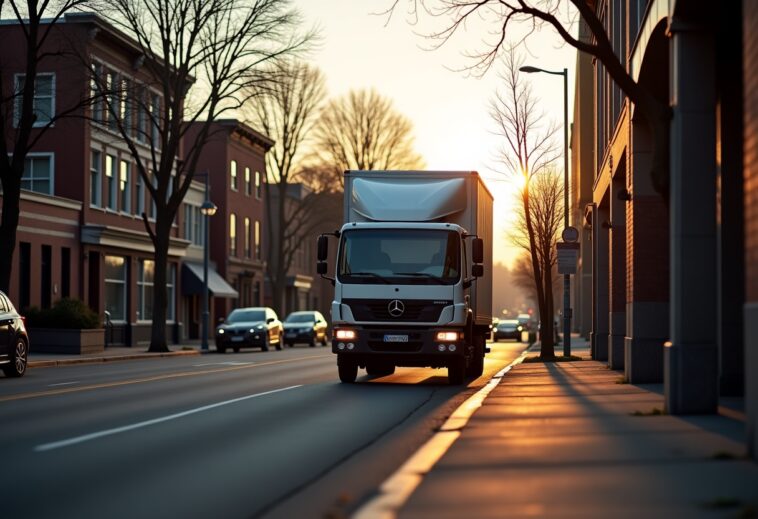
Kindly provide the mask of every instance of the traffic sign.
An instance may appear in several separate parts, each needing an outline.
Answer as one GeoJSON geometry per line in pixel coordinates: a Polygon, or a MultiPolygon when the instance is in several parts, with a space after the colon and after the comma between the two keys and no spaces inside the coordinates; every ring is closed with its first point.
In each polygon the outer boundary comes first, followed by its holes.
{"type": "Polygon", "coordinates": [[[579,249],[580,247],[578,243],[564,242],[556,242],[557,254],[557,258],[558,274],[575,274],[576,272],[579,249]]]}
{"type": "Polygon", "coordinates": [[[565,228],[562,232],[562,239],[566,242],[574,242],[578,241],[579,237],[579,232],[574,226],[570,226],[565,228]]]}

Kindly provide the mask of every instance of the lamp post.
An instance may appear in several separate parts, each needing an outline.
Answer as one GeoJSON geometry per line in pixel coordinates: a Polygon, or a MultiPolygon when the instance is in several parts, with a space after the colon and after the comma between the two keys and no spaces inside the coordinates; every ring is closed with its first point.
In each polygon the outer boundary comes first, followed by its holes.
{"type": "MultiPolygon", "coordinates": [[[[569,197],[568,193],[569,187],[568,143],[568,72],[566,67],[561,71],[552,71],[530,66],[522,66],[519,70],[526,73],[536,73],[541,72],[549,74],[563,76],[564,90],[564,229],[569,229],[569,197]]],[[[564,274],[563,315],[563,322],[564,356],[570,356],[571,352],[571,332],[570,285],[570,274],[564,274]]]]}
{"type": "Polygon", "coordinates": [[[209,295],[208,280],[209,258],[209,219],[217,212],[217,207],[210,199],[209,173],[205,172],[202,174],[205,178],[205,199],[200,208],[200,210],[204,217],[204,252],[203,275],[203,294],[202,317],[201,344],[201,349],[206,352],[209,348],[208,340],[209,330],[209,295]]]}

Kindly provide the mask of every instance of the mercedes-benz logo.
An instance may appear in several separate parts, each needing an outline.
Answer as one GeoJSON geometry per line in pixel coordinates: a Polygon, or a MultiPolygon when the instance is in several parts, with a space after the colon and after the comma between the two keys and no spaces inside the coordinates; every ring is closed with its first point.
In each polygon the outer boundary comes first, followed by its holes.
{"type": "Polygon", "coordinates": [[[402,301],[396,299],[389,302],[388,307],[388,311],[391,316],[396,318],[402,316],[404,312],[405,307],[402,301]]]}

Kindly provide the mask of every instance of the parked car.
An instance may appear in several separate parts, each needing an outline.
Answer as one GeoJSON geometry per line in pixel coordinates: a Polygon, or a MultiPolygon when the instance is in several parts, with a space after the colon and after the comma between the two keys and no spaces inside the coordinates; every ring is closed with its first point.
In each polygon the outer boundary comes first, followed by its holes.
{"type": "Polygon", "coordinates": [[[260,347],[262,351],[267,351],[272,344],[278,350],[282,350],[282,324],[274,310],[268,307],[249,307],[234,309],[216,329],[216,347],[219,353],[224,353],[227,348],[232,348],[234,352],[238,352],[243,347],[260,347]]]}
{"type": "Polygon", "coordinates": [[[327,321],[319,311],[297,311],[289,314],[286,318],[283,324],[284,330],[284,343],[288,346],[292,346],[296,343],[306,343],[313,348],[318,342],[323,346],[327,345],[327,321]]]}
{"type": "Polygon", "coordinates": [[[18,313],[8,297],[0,290],[0,366],[7,377],[20,377],[25,374],[28,362],[29,341],[23,317],[18,313]]]}
{"type": "Polygon", "coordinates": [[[493,340],[496,342],[500,339],[515,339],[520,342],[521,338],[521,333],[524,329],[519,320],[504,320],[499,322],[494,332],[494,336],[493,340]]]}
{"type": "Polygon", "coordinates": [[[531,330],[533,326],[532,316],[530,314],[524,313],[517,316],[518,323],[522,326],[524,330],[531,330]]]}

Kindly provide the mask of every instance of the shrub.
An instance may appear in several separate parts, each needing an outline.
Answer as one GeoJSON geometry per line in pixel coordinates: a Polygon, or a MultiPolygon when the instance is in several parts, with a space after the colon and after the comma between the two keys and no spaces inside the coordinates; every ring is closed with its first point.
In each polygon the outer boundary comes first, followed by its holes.
{"type": "Polygon", "coordinates": [[[25,312],[26,322],[29,327],[34,328],[77,329],[95,329],[101,327],[99,316],[84,303],[80,300],[71,298],[64,298],[57,301],[52,308],[46,309],[40,309],[36,307],[31,307],[25,312]]]}

